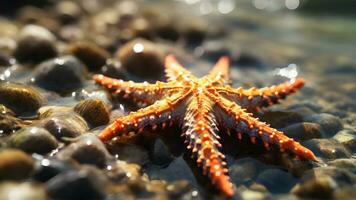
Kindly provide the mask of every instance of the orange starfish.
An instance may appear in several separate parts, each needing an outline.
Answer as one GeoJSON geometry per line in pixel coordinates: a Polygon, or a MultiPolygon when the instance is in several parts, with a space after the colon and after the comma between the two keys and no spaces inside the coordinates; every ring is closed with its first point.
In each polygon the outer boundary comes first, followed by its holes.
{"type": "Polygon", "coordinates": [[[104,141],[114,137],[127,135],[131,132],[139,132],[148,127],[155,129],[159,124],[164,128],[167,123],[178,122],[184,130],[182,136],[186,139],[187,147],[191,152],[197,163],[210,178],[213,184],[222,192],[228,196],[233,196],[233,188],[228,176],[228,171],[226,167],[225,157],[219,150],[222,146],[219,142],[218,127],[228,128],[231,132],[235,133],[240,140],[243,134],[248,134],[252,143],[256,143],[256,138],[262,140],[266,148],[271,144],[278,146],[282,151],[286,149],[301,157],[311,160],[317,160],[312,152],[281,132],[260,121],[249,113],[257,108],[265,107],[273,104],[302,87],[304,83],[303,79],[298,79],[275,86],[258,89],[252,88],[247,90],[240,88],[233,88],[227,85],[229,73],[229,57],[222,57],[208,74],[200,79],[194,76],[180,65],[173,56],[169,55],[165,60],[165,70],[168,81],[151,84],[146,82],[138,83],[114,79],[100,75],[94,75],[94,80],[99,84],[118,93],[122,93],[137,102],[143,102],[151,105],[117,119],[98,135],[104,141]]]}

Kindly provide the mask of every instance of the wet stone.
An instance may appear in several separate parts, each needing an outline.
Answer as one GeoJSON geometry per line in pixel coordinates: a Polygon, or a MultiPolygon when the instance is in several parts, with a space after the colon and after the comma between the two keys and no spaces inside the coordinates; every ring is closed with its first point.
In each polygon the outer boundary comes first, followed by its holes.
{"type": "Polygon", "coordinates": [[[321,138],[324,134],[324,132],[319,124],[314,123],[302,122],[303,123],[299,123],[288,126],[282,129],[282,130],[287,136],[292,138],[298,141],[304,141],[309,140],[315,138],[321,138]]]}
{"type": "Polygon", "coordinates": [[[242,52],[235,56],[233,56],[232,63],[232,64],[237,66],[240,67],[251,67],[259,69],[261,69],[265,68],[265,63],[259,58],[257,56],[250,53],[244,52],[242,52]]]}
{"type": "Polygon", "coordinates": [[[187,45],[191,47],[191,46],[194,47],[199,45],[203,42],[207,35],[207,24],[202,21],[203,20],[194,19],[190,19],[182,22],[180,29],[181,34],[183,38],[184,38],[187,45]]]}
{"type": "Polygon", "coordinates": [[[166,166],[173,160],[173,157],[167,147],[161,139],[156,139],[153,144],[150,153],[150,157],[153,163],[157,165],[166,166]]]}
{"type": "Polygon", "coordinates": [[[74,168],[64,162],[53,159],[42,158],[36,162],[33,172],[31,174],[31,178],[32,178],[37,181],[42,182],[46,182],[57,175],[73,169],[74,168]]]}
{"type": "Polygon", "coordinates": [[[194,185],[192,186],[197,186],[197,183],[194,175],[189,167],[185,161],[182,157],[177,157],[179,158],[176,158],[165,168],[155,165],[149,165],[146,170],[147,170],[148,176],[150,177],[151,181],[152,179],[165,180],[169,182],[181,180],[188,180],[190,184],[194,185]]]}
{"type": "MultiPolygon", "coordinates": [[[[325,191],[326,190],[331,188],[335,189],[337,187],[339,188],[344,187],[350,185],[354,185],[356,182],[356,175],[348,170],[343,168],[333,167],[319,167],[312,169],[305,173],[301,179],[300,193],[301,195],[303,191],[302,189],[306,190],[305,192],[309,190],[309,194],[313,194],[320,195],[320,188],[322,189],[326,187],[325,191]],[[305,186],[303,185],[306,184],[305,186]],[[312,188],[307,188],[310,187],[312,188]]],[[[295,188],[295,189],[292,190],[296,192],[299,190],[295,188]]]]}
{"type": "Polygon", "coordinates": [[[46,192],[42,186],[31,183],[21,183],[9,182],[5,182],[1,184],[0,185],[0,199],[3,200],[49,200],[48,196],[47,196],[46,192]]]}
{"type": "Polygon", "coordinates": [[[49,133],[46,129],[38,127],[27,127],[18,131],[11,136],[9,143],[11,147],[20,149],[28,153],[34,153],[43,154],[48,153],[58,147],[58,143],[55,137],[49,133]]]}
{"type": "Polygon", "coordinates": [[[103,101],[96,99],[87,99],[80,102],[74,107],[74,111],[76,112],[84,118],[87,122],[89,124],[93,127],[95,127],[107,124],[110,121],[109,110],[107,106],[103,101]]]}
{"type": "Polygon", "coordinates": [[[46,190],[50,197],[54,199],[79,200],[78,199],[86,200],[101,199],[104,197],[104,189],[105,183],[104,183],[102,174],[96,170],[92,168],[85,168],[78,171],[69,171],[58,175],[48,181],[46,185],[46,190]]]}
{"type": "Polygon", "coordinates": [[[124,143],[116,143],[118,144],[114,144],[114,146],[110,146],[108,147],[111,154],[113,155],[117,155],[120,160],[123,160],[130,163],[135,163],[140,165],[144,165],[148,163],[149,161],[149,152],[141,146],[132,144],[124,143]]]}
{"type": "Polygon", "coordinates": [[[118,57],[121,62],[124,69],[133,75],[143,78],[147,78],[158,79],[162,77],[164,71],[163,66],[164,53],[159,46],[151,42],[144,39],[136,39],[127,43],[119,49],[118,53],[118,57]]]}
{"type": "Polygon", "coordinates": [[[77,3],[70,1],[60,1],[55,7],[55,9],[57,17],[62,24],[66,24],[73,23],[77,21],[81,14],[81,9],[77,4],[77,3]]]}
{"type": "Polygon", "coordinates": [[[28,178],[32,171],[34,166],[34,160],[29,156],[25,153],[19,150],[11,149],[8,149],[0,151],[0,180],[20,180],[28,178]]]}
{"type": "Polygon", "coordinates": [[[55,57],[57,54],[57,50],[55,45],[56,39],[54,35],[50,31],[43,27],[35,25],[26,25],[20,33],[17,47],[14,52],[14,56],[18,61],[23,62],[38,63],[47,59],[55,57]]]}
{"type": "Polygon", "coordinates": [[[261,120],[269,123],[272,127],[277,128],[281,128],[297,123],[302,122],[303,120],[302,116],[299,113],[295,112],[277,111],[267,111],[261,116],[261,120]]]}
{"type": "Polygon", "coordinates": [[[33,81],[36,85],[47,90],[53,91],[58,93],[63,94],[74,91],[74,90],[79,88],[83,86],[83,82],[84,82],[87,70],[85,66],[76,58],[72,56],[64,56],[47,61],[43,62],[37,66],[34,72],[34,76],[33,81]]]}
{"type": "Polygon", "coordinates": [[[350,169],[355,172],[356,172],[356,160],[355,158],[352,158],[348,159],[336,159],[328,162],[328,165],[333,166],[339,168],[346,168],[350,169]]]}
{"type": "Polygon", "coordinates": [[[77,114],[73,113],[67,113],[65,114],[60,114],[46,119],[42,121],[42,126],[46,129],[59,140],[60,140],[64,137],[73,138],[81,135],[87,131],[89,129],[87,124],[83,118],[77,114]]]}
{"type": "Polygon", "coordinates": [[[100,73],[106,76],[118,79],[127,79],[127,73],[125,69],[122,66],[121,62],[117,61],[113,59],[109,59],[105,62],[107,63],[100,69],[100,73]]]}
{"type": "Polygon", "coordinates": [[[34,115],[39,108],[46,103],[46,101],[39,91],[31,87],[20,84],[14,83],[0,83],[0,104],[4,105],[13,111],[18,115],[34,115]]]}
{"type": "Polygon", "coordinates": [[[110,56],[109,52],[96,45],[91,43],[82,42],[78,42],[71,45],[70,44],[69,50],[70,54],[74,55],[76,57],[81,61],[87,66],[89,71],[97,71],[103,66],[106,64],[106,61],[110,56]]]}
{"type": "Polygon", "coordinates": [[[108,164],[104,171],[108,178],[112,181],[116,183],[124,183],[128,181],[129,180],[133,180],[138,179],[141,175],[141,169],[139,165],[119,160],[115,160],[115,161],[108,164]]]}
{"type": "Polygon", "coordinates": [[[347,158],[351,157],[351,155],[349,151],[344,146],[334,139],[311,139],[311,140],[304,142],[303,145],[312,151],[313,151],[316,156],[319,157],[319,156],[323,158],[330,159],[343,158],[347,158]]]}
{"type": "Polygon", "coordinates": [[[9,114],[4,114],[0,112],[0,135],[8,135],[20,129],[23,125],[22,121],[19,119],[9,114]]]}
{"type": "Polygon", "coordinates": [[[268,169],[259,174],[256,180],[256,182],[257,182],[265,186],[270,192],[275,193],[285,193],[289,191],[294,185],[297,181],[297,179],[293,177],[290,173],[283,171],[279,169],[268,169]]]}
{"type": "Polygon", "coordinates": [[[231,181],[237,185],[237,186],[242,184],[247,185],[251,184],[256,178],[257,176],[262,170],[267,169],[267,166],[263,163],[259,161],[252,158],[245,158],[234,161],[234,163],[230,165],[229,170],[229,176],[231,177],[231,181]]]}
{"type": "Polygon", "coordinates": [[[11,60],[10,56],[9,56],[5,53],[1,51],[0,52],[0,67],[6,66],[10,66],[11,65],[10,58],[11,60]]]}
{"type": "Polygon", "coordinates": [[[324,131],[326,136],[331,137],[337,133],[342,127],[342,125],[341,120],[337,117],[330,114],[324,113],[320,114],[317,114],[309,116],[303,119],[305,120],[303,121],[316,123],[320,124],[324,131]]]}
{"type": "Polygon", "coordinates": [[[321,199],[330,199],[333,197],[333,193],[336,188],[337,188],[337,184],[332,178],[328,177],[321,177],[317,179],[311,179],[301,184],[296,185],[292,190],[292,192],[300,197],[304,198],[321,199]]]}
{"type": "Polygon", "coordinates": [[[345,129],[340,131],[335,135],[332,137],[336,140],[345,146],[349,148],[352,152],[356,152],[356,131],[354,130],[349,130],[345,129]]]}
{"type": "Polygon", "coordinates": [[[61,160],[67,160],[72,159],[82,164],[89,164],[94,165],[100,167],[104,167],[107,163],[112,157],[106,149],[103,143],[97,137],[93,135],[88,133],[76,139],[77,140],[60,151],[56,155],[57,158],[61,160]]]}

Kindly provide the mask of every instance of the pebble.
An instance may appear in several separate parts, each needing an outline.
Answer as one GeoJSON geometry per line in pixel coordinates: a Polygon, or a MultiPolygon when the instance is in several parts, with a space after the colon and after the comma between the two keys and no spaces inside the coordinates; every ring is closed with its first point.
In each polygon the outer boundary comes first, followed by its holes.
{"type": "Polygon", "coordinates": [[[1,184],[0,185],[0,199],[3,200],[49,200],[49,199],[44,188],[40,185],[39,185],[32,183],[25,183],[5,182],[1,184]]]}
{"type": "Polygon", "coordinates": [[[128,30],[125,31],[131,31],[132,38],[144,38],[150,40],[151,40],[154,38],[154,34],[152,28],[152,26],[149,21],[144,18],[140,17],[133,19],[130,24],[128,30]]]}
{"type": "Polygon", "coordinates": [[[0,135],[8,135],[20,129],[23,125],[23,121],[9,114],[3,114],[0,110],[0,135]]]}
{"type": "Polygon", "coordinates": [[[57,55],[56,40],[55,36],[51,32],[45,28],[37,25],[26,25],[21,31],[19,36],[18,41],[17,47],[14,52],[14,56],[18,61],[28,63],[38,63],[47,59],[55,57],[57,55]]]}
{"type": "Polygon", "coordinates": [[[28,178],[32,171],[34,167],[34,161],[32,158],[22,151],[14,149],[6,149],[1,151],[0,152],[0,180],[20,180],[28,178]]]}
{"type": "Polygon", "coordinates": [[[65,1],[59,1],[55,7],[55,11],[57,16],[59,20],[62,24],[68,24],[76,22],[80,17],[81,13],[81,9],[77,3],[70,1],[65,0],[65,1]]]}
{"type": "Polygon", "coordinates": [[[140,178],[141,176],[141,167],[138,165],[133,163],[129,163],[121,160],[116,160],[113,162],[109,163],[105,169],[105,173],[110,180],[116,183],[126,183],[130,180],[135,180],[140,178]]]}
{"type": "Polygon", "coordinates": [[[91,134],[86,134],[77,138],[76,141],[66,147],[57,153],[56,157],[61,160],[65,160],[72,159],[82,164],[89,164],[94,165],[100,167],[104,167],[111,158],[111,156],[105,147],[101,140],[100,140],[95,136],[91,134]]]}
{"type": "Polygon", "coordinates": [[[304,119],[305,122],[311,122],[320,124],[324,131],[326,136],[329,137],[331,137],[335,135],[338,131],[342,129],[342,124],[340,118],[337,117],[330,114],[324,113],[320,113],[322,114],[317,114],[309,116],[305,118],[304,119]]]}
{"type": "Polygon", "coordinates": [[[119,50],[117,54],[118,57],[121,62],[124,69],[131,74],[139,77],[146,78],[158,79],[163,76],[164,68],[163,60],[164,58],[164,53],[159,46],[151,42],[144,39],[139,38],[131,41],[122,46],[119,50]]]}
{"type": "Polygon", "coordinates": [[[41,157],[36,163],[33,171],[31,174],[31,178],[32,178],[37,181],[42,182],[46,182],[59,174],[72,170],[74,170],[72,166],[67,163],[51,158],[45,158],[41,157]]]}
{"type": "Polygon", "coordinates": [[[152,179],[164,180],[168,182],[176,181],[181,180],[186,180],[195,187],[196,185],[197,187],[197,182],[194,175],[184,159],[181,156],[176,158],[165,168],[160,167],[162,166],[153,165],[149,165],[146,170],[148,175],[152,181],[152,179]]]}
{"type": "Polygon", "coordinates": [[[185,41],[185,42],[188,46],[195,47],[200,45],[205,39],[207,35],[207,31],[206,31],[208,26],[204,21],[197,19],[190,19],[188,20],[184,20],[181,22],[180,29],[181,34],[185,41]]]}
{"type": "Polygon", "coordinates": [[[261,116],[261,120],[267,122],[273,127],[279,129],[277,128],[282,128],[287,126],[289,125],[293,125],[297,123],[302,122],[303,120],[302,116],[298,113],[297,112],[283,111],[267,111],[261,116]]]}
{"type": "Polygon", "coordinates": [[[92,43],[84,42],[78,42],[71,44],[69,48],[69,53],[75,56],[87,66],[89,71],[96,71],[100,70],[100,68],[106,64],[106,61],[110,56],[109,52],[108,52],[104,49],[92,43]]]}
{"type": "Polygon", "coordinates": [[[338,185],[340,187],[356,184],[356,174],[351,171],[345,168],[342,168],[330,166],[325,166],[327,167],[320,167],[314,168],[305,173],[301,179],[302,182],[304,182],[311,179],[318,179],[322,177],[329,177],[333,179],[338,185]]]}
{"type": "Polygon", "coordinates": [[[107,76],[118,79],[122,79],[127,80],[127,73],[125,69],[122,66],[121,62],[118,61],[113,59],[108,59],[105,65],[100,69],[100,73],[106,76],[107,76]]]}
{"type": "Polygon", "coordinates": [[[246,67],[246,68],[250,67],[254,68],[261,69],[265,68],[266,64],[256,55],[246,52],[240,52],[238,55],[234,56],[233,55],[232,63],[238,67],[246,67]]]}
{"type": "Polygon", "coordinates": [[[303,143],[303,145],[312,151],[317,157],[321,156],[320,157],[328,159],[344,158],[348,158],[352,156],[351,155],[350,153],[344,146],[334,139],[312,139],[303,143]]]}
{"type": "Polygon", "coordinates": [[[109,110],[107,106],[102,100],[94,99],[86,99],[76,104],[74,108],[74,111],[83,117],[91,127],[95,127],[107,124],[110,120],[110,115],[109,110]]]}
{"type": "Polygon", "coordinates": [[[121,160],[131,163],[133,163],[141,165],[141,166],[147,164],[149,161],[149,155],[148,151],[144,148],[138,145],[127,143],[121,142],[123,143],[116,143],[112,146],[108,146],[110,152],[121,160]]]}
{"type": "Polygon", "coordinates": [[[157,165],[163,166],[167,166],[173,159],[173,157],[168,148],[160,138],[156,139],[152,145],[150,152],[150,157],[153,163],[157,165]]]}
{"type": "Polygon", "coordinates": [[[73,91],[83,86],[85,78],[87,71],[85,66],[76,58],[72,56],[63,56],[43,62],[37,66],[34,72],[33,71],[34,76],[31,80],[33,83],[42,88],[62,94],[68,93],[73,91]]]}
{"type": "Polygon", "coordinates": [[[320,125],[315,123],[303,122],[301,123],[297,123],[286,127],[282,129],[281,129],[287,136],[292,138],[300,142],[303,141],[309,140],[315,138],[322,138],[324,134],[324,132],[320,125]]]}
{"type": "Polygon", "coordinates": [[[46,129],[39,127],[27,127],[18,131],[12,135],[9,142],[11,147],[20,149],[28,153],[34,153],[43,154],[48,153],[58,147],[58,143],[55,137],[49,133],[46,129]]]}
{"type": "Polygon", "coordinates": [[[3,53],[0,49],[0,67],[3,67],[6,66],[4,67],[9,66],[11,65],[10,59],[11,60],[10,56],[8,56],[4,51],[3,53]]]}
{"type": "Polygon", "coordinates": [[[231,177],[231,181],[238,186],[239,185],[243,184],[244,185],[248,185],[252,183],[260,172],[268,168],[265,164],[255,159],[251,158],[243,158],[241,159],[235,160],[229,167],[229,176],[231,177]]]}
{"type": "Polygon", "coordinates": [[[305,182],[306,183],[296,185],[292,190],[292,192],[300,197],[304,198],[321,199],[330,199],[333,197],[333,193],[337,186],[337,184],[332,178],[328,177],[321,177],[317,179],[312,179],[305,182]]]}
{"type": "Polygon", "coordinates": [[[356,132],[355,130],[351,130],[346,129],[339,131],[335,136],[334,134],[333,138],[348,148],[353,152],[356,152],[356,132]]]}
{"type": "Polygon", "coordinates": [[[74,171],[74,170],[59,174],[48,181],[46,185],[46,190],[49,196],[54,199],[78,200],[79,199],[84,200],[103,199],[104,195],[105,183],[104,176],[99,172],[96,169],[87,167],[82,169],[78,171],[74,171]]]}
{"type": "Polygon", "coordinates": [[[41,125],[46,129],[59,140],[60,140],[64,137],[73,138],[81,135],[85,133],[89,128],[86,122],[82,117],[75,113],[67,113],[65,114],[59,114],[49,118],[45,119],[41,122],[41,125]]]}
{"type": "Polygon", "coordinates": [[[356,158],[347,159],[343,158],[339,159],[336,159],[328,162],[328,165],[333,166],[339,168],[346,168],[350,169],[355,172],[356,172],[356,158]]]}
{"type": "Polygon", "coordinates": [[[13,111],[18,115],[22,115],[25,116],[30,115],[34,115],[40,107],[46,103],[46,101],[39,91],[32,87],[16,83],[10,83],[0,83],[0,104],[2,104],[13,111]]]}
{"type": "Polygon", "coordinates": [[[297,182],[297,179],[290,174],[290,173],[283,171],[279,169],[267,169],[258,175],[256,182],[261,184],[265,186],[270,192],[275,193],[285,193],[289,191],[297,182]]]}

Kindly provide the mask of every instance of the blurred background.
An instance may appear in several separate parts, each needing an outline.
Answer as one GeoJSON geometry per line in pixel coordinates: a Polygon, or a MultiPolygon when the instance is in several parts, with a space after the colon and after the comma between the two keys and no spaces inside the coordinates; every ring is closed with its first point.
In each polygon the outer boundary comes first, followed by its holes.
{"type": "Polygon", "coordinates": [[[234,87],[261,87],[270,86],[299,76],[306,80],[306,85],[291,98],[263,113],[256,113],[260,118],[294,138],[313,151],[320,159],[320,163],[314,164],[303,162],[284,153],[264,150],[245,141],[234,144],[224,143],[231,179],[238,191],[235,199],[351,199],[355,198],[356,106],[356,0],[72,0],[0,0],[0,181],[0,199],[106,199],[221,199],[220,194],[212,189],[210,184],[186,157],[184,146],[177,138],[181,130],[176,127],[168,130],[166,135],[177,133],[177,137],[170,137],[171,142],[150,136],[138,136],[132,143],[104,144],[90,133],[98,134],[109,122],[139,108],[122,99],[114,97],[90,78],[97,73],[120,79],[153,82],[164,79],[164,57],[168,54],[175,54],[179,61],[196,75],[201,76],[207,73],[220,56],[228,55],[231,60],[231,82],[234,87]]]}

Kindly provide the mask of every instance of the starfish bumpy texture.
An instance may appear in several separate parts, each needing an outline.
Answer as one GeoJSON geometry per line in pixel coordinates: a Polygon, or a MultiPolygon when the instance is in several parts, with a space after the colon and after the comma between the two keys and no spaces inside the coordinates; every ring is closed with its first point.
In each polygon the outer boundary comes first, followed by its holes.
{"type": "Polygon", "coordinates": [[[220,151],[221,145],[219,141],[219,129],[228,129],[230,133],[236,134],[237,138],[241,139],[243,134],[247,134],[254,144],[257,139],[261,140],[266,148],[273,144],[283,151],[287,150],[307,160],[317,160],[311,151],[267,124],[254,117],[251,113],[257,109],[271,105],[302,87],[305,82],[300,78],[275,86],[258,89],[252,88],[247,90],[240,88],[233,88],[227,84],[229,76],[229,57],[222,57],[208,74],[201,78],[197,78],[179,64],[173,56],[169,54],[165,61],[165,70],[168,81],[151,84],[146,82],[138,83],[114,79],[100,75],[94,75],[94,80],[99,84],[137,102],[143,102],[150,105],[131,113],[126,116],[118,118],[99,134],[99,138],[105,141],[113,138],[127,135],[133,132],[137,133],[148,127],[155,129],[159,124],[163,128],[169,123],[178,123],[183,129],[182,134],[189,150],[199,166],[210,179],[217,189],[229,197],[235,194],[229,178],[224,155],[220,151]]]}

